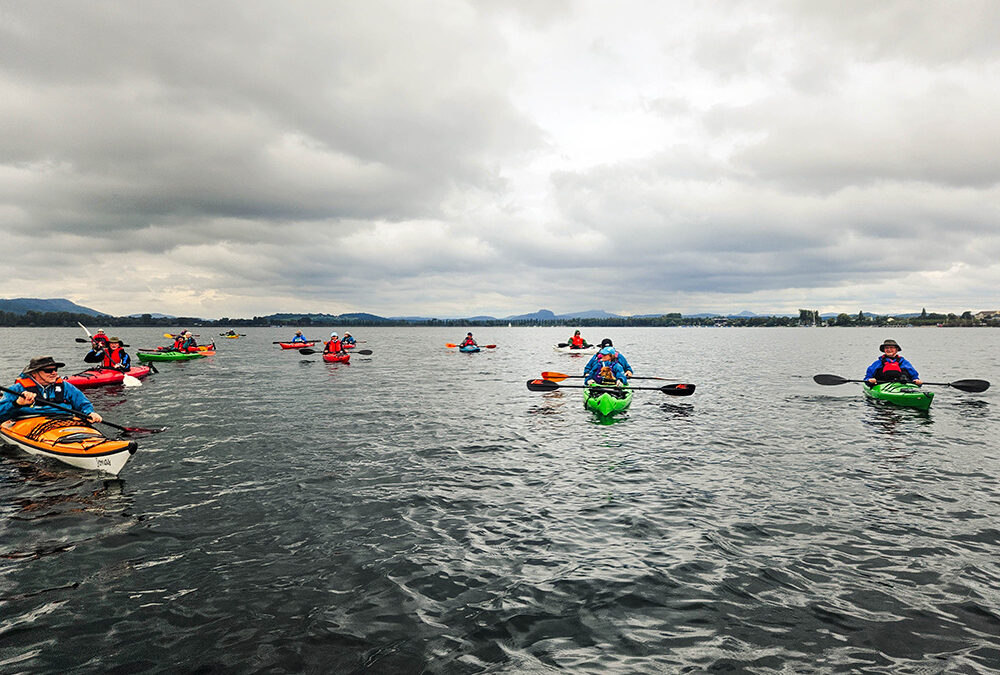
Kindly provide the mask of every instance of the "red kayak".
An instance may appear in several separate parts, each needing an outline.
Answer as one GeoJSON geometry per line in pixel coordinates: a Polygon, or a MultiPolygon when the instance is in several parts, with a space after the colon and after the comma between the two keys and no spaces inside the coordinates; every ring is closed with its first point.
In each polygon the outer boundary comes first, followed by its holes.
{"type": "Polygon", "coordinates": [[[323,360],[327,362],[336,363],[348,363],[350,358],[350,354],[345,353],[343,354],[327,353],[323,355],[323,360]]]}
{"type": "Polygon", "coordinates": [[[313,347],[317,342],[288,342],[286,343],[279,343],[279,346],[283,349],[293,349],[306,348],[313,347]]]}
{"type": "Polygon", "coordinates": [[[354,349],[356,346],[356,344],[344,344],[342,343],[341,347],[346,350],[349,349],[354,349]]]}
{"type": "MultiPolygon", "coordinates": [[[[84,388],[102,385],[119,384],[123,382],[125,373],[119,370],[98,368],[89,370],[63,378],[68,382],[79,388],[84,388]]],[[[149,366],[135,366],[130,368],[127,374],[140,379],[148,375],[151,370],[149,366]]]]}

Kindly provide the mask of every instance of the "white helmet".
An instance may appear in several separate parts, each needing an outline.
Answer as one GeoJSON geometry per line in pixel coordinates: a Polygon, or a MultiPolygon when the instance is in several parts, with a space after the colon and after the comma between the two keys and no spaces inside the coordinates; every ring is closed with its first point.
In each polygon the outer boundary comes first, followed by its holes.
{"type": "Polygon", "coordinates": [[[331,338],[336,337],[338,337],[338,334],[336,332],[332,332],[330,335],[331,338]]]}

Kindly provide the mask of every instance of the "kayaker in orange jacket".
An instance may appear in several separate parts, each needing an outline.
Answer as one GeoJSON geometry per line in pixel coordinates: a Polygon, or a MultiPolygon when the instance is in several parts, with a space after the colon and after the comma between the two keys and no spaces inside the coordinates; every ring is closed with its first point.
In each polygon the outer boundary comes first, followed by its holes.
{"type": "Polygon", "coordinates": [[[580,330],[576,330],[574,334],[568,341],[569,347],[572,349],[583,349],[591,346],[586,340],[582,338],[580,330]]]}
{"type": "Polygon", "coordinates": [[[323,354],[332,353],[337,354],[343,352],[341,342],[337,333],[333,332],[330,336],[330,340],[325,343],[323,354]]]}

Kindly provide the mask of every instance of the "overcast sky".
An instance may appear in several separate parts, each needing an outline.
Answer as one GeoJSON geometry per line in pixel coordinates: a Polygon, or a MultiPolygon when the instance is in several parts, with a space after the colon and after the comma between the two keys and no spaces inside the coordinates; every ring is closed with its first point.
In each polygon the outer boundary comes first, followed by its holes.
{"type": "Polygon", "coordinates": [[[0,297],[64,297],[111,314],[154,312],[208,317],[261,315],[279,311],[451,316],[601,309],[624,314],[709,311],[956,311],[1000,308],[1000,39],[1000,3],[985,1],[694,2],[516,1],[213,2],[5,2],[0,9],[0,232],[5,250],[0,297]]]}

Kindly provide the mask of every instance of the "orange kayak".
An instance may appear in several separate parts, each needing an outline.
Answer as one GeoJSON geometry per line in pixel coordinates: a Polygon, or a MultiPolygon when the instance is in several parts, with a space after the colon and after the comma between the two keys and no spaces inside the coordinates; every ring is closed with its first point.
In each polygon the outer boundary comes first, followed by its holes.
{"type": "Polygon", "coordinates": [[[138,447],[134,441],[114,440],[110,439],[81,419],[52,416],[35,416],[5,421],[0,426],[0,438],[9,445],[13,445],[31,454],[44,456],[78,468],[101,471],[114,475],[118,474],[138,447]]]}

